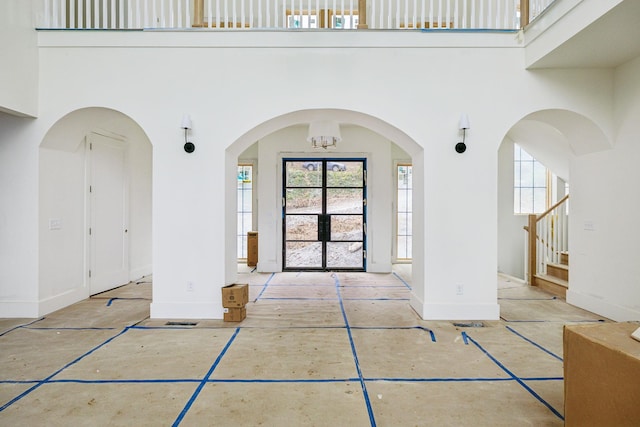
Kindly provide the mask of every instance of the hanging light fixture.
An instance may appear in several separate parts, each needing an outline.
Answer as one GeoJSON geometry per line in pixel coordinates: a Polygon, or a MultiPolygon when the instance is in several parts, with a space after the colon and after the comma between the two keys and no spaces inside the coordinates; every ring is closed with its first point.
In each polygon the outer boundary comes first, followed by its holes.
{"type": "Polygon", "coordinates": [[[340,128],[338,123],[333,121],[315,121],[309,125],[307,141],[311,142],[312,148],[319,149],[323,149],[336,148],[336,143],[342,140],[340,132],[340,128]]]}

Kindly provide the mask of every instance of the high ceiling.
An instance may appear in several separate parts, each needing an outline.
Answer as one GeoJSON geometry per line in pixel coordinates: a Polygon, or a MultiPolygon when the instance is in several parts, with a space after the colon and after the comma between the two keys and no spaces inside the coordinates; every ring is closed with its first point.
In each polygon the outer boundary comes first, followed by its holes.
{"type": "MultiPolygon", "coordinates": [[[[640,56],[640,0],[625,0],[593,22],[571,36],[565,41],[554,46],[550,46],[547,53],[529,61],[528,68],[559,68],[590,67],[605,68],[616,67],[635,58],[640,56]]],[[[561,21],[556,25],[562,25],[561,21]]]]}

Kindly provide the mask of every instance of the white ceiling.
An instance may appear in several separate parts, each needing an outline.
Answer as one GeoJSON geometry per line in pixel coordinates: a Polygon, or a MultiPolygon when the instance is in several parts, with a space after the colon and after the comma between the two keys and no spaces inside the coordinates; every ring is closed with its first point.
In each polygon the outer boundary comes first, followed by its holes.
{"type": "Polygon", "coordinates": [[[559,44],[554,48],[531,64],[527,68],[572,68],[576,67],[585,68],[613,68],[640,56],[640,0],[625,0],[595,21],[578,32],[563,43],[559,44]]]}

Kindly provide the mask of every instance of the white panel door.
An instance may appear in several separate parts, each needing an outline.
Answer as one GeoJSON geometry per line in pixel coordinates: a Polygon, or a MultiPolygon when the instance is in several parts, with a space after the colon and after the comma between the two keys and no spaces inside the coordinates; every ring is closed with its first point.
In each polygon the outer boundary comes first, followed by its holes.
{"type": "Polygon", "coordinates": [[[90,165],[89,170],[90,184],[89,223],[90,294],[94,295],[127,283],[129,279],[128,226],[128,188],[127,188],[125,147],[122,141],[96,134],[92,134],[88,137],[90,152],[90,165]]]}

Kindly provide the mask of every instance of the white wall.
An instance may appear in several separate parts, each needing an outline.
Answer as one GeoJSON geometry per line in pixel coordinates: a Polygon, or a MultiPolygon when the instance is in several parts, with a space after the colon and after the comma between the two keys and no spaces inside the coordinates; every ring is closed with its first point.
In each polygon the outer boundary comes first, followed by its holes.
{"type": "MultiPolygon", "coordinates": [[[[154,271],[153,317],[222,317],[219,287],[235,279],[236,269],[235,227],[229,226],[227,216],[235,213],[235,187],[227,184],[229,178],[234,182],[239,153],[278,130],[303,123],[285,120],[293,112],[331,110],[397,144],[414,158],[414,234],[423,246],[414,250],[412,304],[421,316],[432,319],[497,319],[498,146],[514,123],[531,112],[553,108],[576,111],[602,125],[609,134],[611,130],[611,74],[603,70],[545,70],[532,73],[522,69],[523,54],[512,34],[433,34],[425,38],[423,33],[64,32],[41,33],[41,124],[50,126],[62,115],[87,106],[104,106],[122,112],[138,123],[153,145],[153,267],[154,271]],[[453,150],[459,138],[457,123],[461,112],[469,113],[471,129],[467,134],[468,151],[462,155],[453,150]],[[183,152],[182,113],[192,114],[193,128],[190,137],[197,144],[193,154],[183,152]],[[74,81],[73,87],[59,82],[74,81]]],[[[388,144],[382,165],[378,164],[376,147],[361,147],[361,152],[374,154],[369,167],[384,167],[386,177],[374,184],[382,194],[392,194],[390,149],[388,144]]],[[[275,182],[262,189],[266,169],[278,167],[275,149],[284,151],[290,141],[274,149],[270,162],[263,163],[260,146],[260,192],[277,195],[275,182]]],[[[384,272],[390,259],[390,242],[374,242],[388,252],[379,258],[380,268],[384,272]]],[[[260,203],[260,217],[267,223],[274,223],[280,211],[264,212],[263,200],[260,203]]],[[[381,214],[372,209],[375,217],[391,215],[390,200],[384,200],[381,214]]],[[[37,203],[28,200],[21,208],[37,210],[37,203]]],[[[33,158],[27,158],[25,168],[33,170],[33,158]]],[[[17,140],[9,143],[12,149],[24,142],[17,140]]],[[[260,223],[260,232],[269,234],[260,223]]]]}
{"type": "Polygon", "coordinates": [[[3,0],[0,4],[0,58],[4,58],[0,67],[0,112],[4,111],[14,114],[35,117],[38,112],[38,61],[37,36],[33,22],[32,1],[18,0],[3,0]]]}
{"type": "Polygon", "coordinates": [[[32,119],[20,118],[0,113],[0,317],[38,317],[38,258],[37,254],[38,242],[38,145],[33,135],[36,122],[32,119]]]}
{"type": "Polygon", "coordinates": [[[615,320],[640,320],[640,247],[638,243],[640,236],[640,223],[637,218],[640,207],[640,192],[637,187],[640,182],[640,169],[637,164],[640,159],[640,144],[638,136],[638,119],[640,115],[640,57],[618,68],[615,73],[614,108],[615,135],[614,149],[581,156],[572,161],[571,169],[570,262],[571,268],[570,286],[567,296],[567,301],[615,320]]]}

